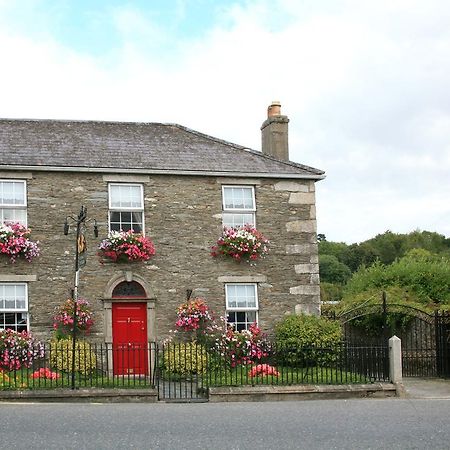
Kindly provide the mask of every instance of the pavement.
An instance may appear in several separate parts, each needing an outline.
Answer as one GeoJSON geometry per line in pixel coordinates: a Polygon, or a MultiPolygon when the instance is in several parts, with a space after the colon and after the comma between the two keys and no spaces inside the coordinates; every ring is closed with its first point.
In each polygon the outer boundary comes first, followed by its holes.
{"type": "Polygon", "coordinates": [[[406,391],[406,395],[408,398],[425,399],[450,399],[450,379],[430,378],[403,378],[403,384],[406,391]]]}

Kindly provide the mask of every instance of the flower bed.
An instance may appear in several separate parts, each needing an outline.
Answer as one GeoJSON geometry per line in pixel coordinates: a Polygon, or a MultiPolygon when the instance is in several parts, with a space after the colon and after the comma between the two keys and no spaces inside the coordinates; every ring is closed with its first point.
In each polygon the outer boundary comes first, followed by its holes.
{"type": "Polygon", "coordinates": [[[17,258],[24,257],[27,261],[31,262],[34,258],[39,256],[39,242],[30,241],[30,230],[19,223],[11,223],[9,224],[0,224],[0,253],[9,257],[12,263],[15,263],[17,258]]]}
{"type": "Polygon", "coordinates": [[[220,256],[229,257],[236,261],[240,261],[243,260],[249,262],[254,261],[260,258],[264,258],[268,254],[269,248],[269,241],[265,236],[250,225],[246,225],[243,227],[233,227],[235,228],[224,227],[222,236],[218,240],[216,246],[213,246],[211,250],[211,255],[215,257],[220,256]]]}
{"type": "Polygon", "coordinates": [[[108,237],[101,242],[99,246],[99,256],[109,259],[115,262],[148,261],[153,256],[155,255],[155,248],[153,242],[148,238],[139,233],[135,233],[131,230],[126,232],[111,231],[108,235],[108,237]]]}

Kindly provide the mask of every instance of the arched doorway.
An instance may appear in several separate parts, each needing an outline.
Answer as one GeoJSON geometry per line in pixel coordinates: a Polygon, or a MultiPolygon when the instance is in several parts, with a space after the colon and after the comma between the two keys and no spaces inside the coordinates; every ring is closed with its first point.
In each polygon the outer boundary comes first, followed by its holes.
{"type": "Polygon", "coordinates": [[[135,281],[128,282],[124,280],[114,288],[112,295],[112,300],[127,300],[126,302],[122,301],[114,301],[112,305],[112,325],[113,345],[114,359],[113,357],[114,371],[114,375],[148,375],[148,356],[147,325],[146,302],[141,300],[145,298],[145,291],[141,285],[135,281]]]}
{"type": "Polygon", "coordinates": [[[148,376],[151,372],[152,353],[155,339],[155,299],[149,286],[141,277],[134,275],[129,271],[124,274],[115,276],[108,284],[105,293],[104,303],[105,313],[105,340],[112,350],[110,364],[113,375],[132,376],[148,376]]]}

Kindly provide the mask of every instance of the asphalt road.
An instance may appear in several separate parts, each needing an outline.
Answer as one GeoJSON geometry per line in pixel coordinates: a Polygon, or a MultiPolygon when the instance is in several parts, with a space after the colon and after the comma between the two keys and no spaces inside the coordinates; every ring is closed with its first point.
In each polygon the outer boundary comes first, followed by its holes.
{"type": "Polygon", "coordinates": [[[381,399],[328,400],[289,402],[194,404],[39,404],[0,404],[0,449],[6,449],[191,449],[418,449],[450,449],[450,399],[394,399],[381,399]]]}

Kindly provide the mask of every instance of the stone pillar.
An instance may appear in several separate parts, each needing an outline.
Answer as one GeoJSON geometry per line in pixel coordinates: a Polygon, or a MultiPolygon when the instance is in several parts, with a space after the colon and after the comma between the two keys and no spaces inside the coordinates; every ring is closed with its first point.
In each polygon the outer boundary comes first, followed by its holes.
{"type": "Polygon", "coordinates": [[[390,381],[395,384],[396,383],[402,383],[402,362],[401,343],[401,339],[396,336],[389,339],[389,371],[390,381]]]}

